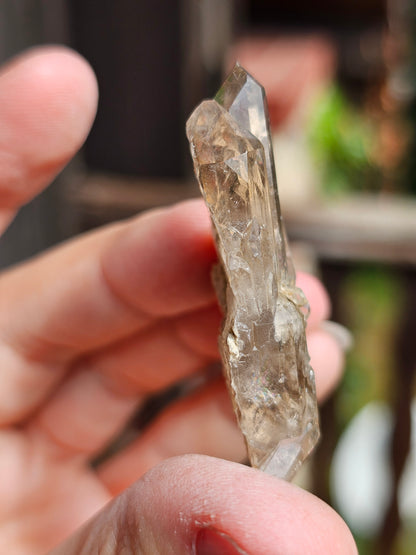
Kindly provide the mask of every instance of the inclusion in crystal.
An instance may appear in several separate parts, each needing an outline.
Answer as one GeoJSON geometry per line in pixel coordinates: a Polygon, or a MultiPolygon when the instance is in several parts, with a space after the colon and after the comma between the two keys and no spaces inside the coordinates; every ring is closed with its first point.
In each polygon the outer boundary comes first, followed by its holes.
{"type": "Polygon", "coordinates": [[[225,314],[219,343],[226,379],[239,425],[246,441],[249,458],[253,466],[278,477],[291,479],[320,438],[314,376],[309,360],[305,334],[307,303],[301,290],[295,286],[295,274],[289,254],[279,204],[266,101],[263,87],[237,64],[213,100],[204,101],[194,110],[187,123],[187,132],[197,178],[210,213],[222,272],[217,271],[215,281],[225,314]]]}

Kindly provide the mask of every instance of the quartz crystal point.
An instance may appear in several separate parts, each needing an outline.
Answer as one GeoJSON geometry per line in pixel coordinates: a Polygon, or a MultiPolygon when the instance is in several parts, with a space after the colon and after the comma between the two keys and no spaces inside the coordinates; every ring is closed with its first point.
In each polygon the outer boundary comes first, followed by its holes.
{"type": "Polygon", "coordinates": [[[251,465],[277,477],[291,479],[320,438],[313,369],[309,363],[305,332],[307,304],[302,292],[295,285],[295,275],[288,253],[279,204],[264,88],[237,64],[213,100],[204,101],[194,110],[187,123],[187,135],[190,142],[196,175],[211,216],[222,271],[214,277],[219,298],[225,313],[222,332],[219,341],[225,375],[239,424],[245,438],[251,465]]]}

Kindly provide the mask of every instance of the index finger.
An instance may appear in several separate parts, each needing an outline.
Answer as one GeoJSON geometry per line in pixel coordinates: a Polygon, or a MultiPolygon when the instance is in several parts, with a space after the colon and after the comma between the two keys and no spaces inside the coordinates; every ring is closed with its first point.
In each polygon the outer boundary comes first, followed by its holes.
{"type": "Polygon", "coordinates": [[[168,209],[156,210],[126,223],[111,226],[69,243],[64,247],[7,272],[0,277],[0,369],[2,385],[0,392],[1,422],[14,421],[22,417],[44,398],[62,377],[71,362],[80,355],[101,348],[155,324],[158,320],[192,312],[214,302],[215,296],[210,278],[210,269],[216,256],[211,234],[208,214],[201,201],[189,201],[168,209]]]}

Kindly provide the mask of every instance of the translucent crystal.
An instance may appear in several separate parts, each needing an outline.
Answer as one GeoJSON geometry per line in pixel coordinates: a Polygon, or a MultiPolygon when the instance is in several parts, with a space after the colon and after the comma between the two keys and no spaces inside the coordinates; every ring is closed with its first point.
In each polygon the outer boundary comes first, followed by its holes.
{"type": "Polygon", "coordinates": [[[305,332],[307,304],[302,292],[295,285],[295,274],[289,257],[279,204],[264,89],[241,66],[237,65],[213,100],[204,101],[195,110],[187,122],[187,135],[190,142],[196,175],[211,215],[222,272],[217,272],[215,281],[225,315],[219,343],[227,382],[239,424],[246,441],[251,465],[279,477],[291,479],[320,438],[313,369],[309,363],[305,332]]]}

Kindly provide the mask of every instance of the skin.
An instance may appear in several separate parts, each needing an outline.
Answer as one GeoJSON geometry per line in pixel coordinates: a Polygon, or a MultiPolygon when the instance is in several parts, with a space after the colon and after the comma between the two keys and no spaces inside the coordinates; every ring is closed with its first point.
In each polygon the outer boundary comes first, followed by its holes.
{"type": "MultiPolygon", "coordinates": [[[[216,341],[220,317],[210,279],[210,269],[216,257],[206,210],[200,201],[190,201],[168,208],[152,211],[126,222],[112,225],[65,244],[0,275],[0,505],[0,551],[16,554],[41,554],[73,535],[53,551],[61,554],[98,553],[357,553],[350,532],[335,512],[319,500],[300,489],[233,462],[244,459],[244,447],[221,379],[211,380],[188,397],[169,407],[132,445],[94,471],[88,462],[114,437],[146,397],[196,373],[218,359],[216,341]],[[75,531],[99,510],[98,514],[79,530],[75,531]]],[[[44,188],[80,148],[89,130],[96,110],[97,88],[93,73],[84,60],[75,53],[60,47],[31,50],[7,65],[0,75],[0,224],[5,227],[19,207],[44,188]]],[[[301,274],[298,281],[310,300],[312,312],[308,327],[308,338],[320,399],[324,398],[340,378],[343,356],[335,340],[318,327],[329,314],[329,301],[317,279],[301,274]]]]}

